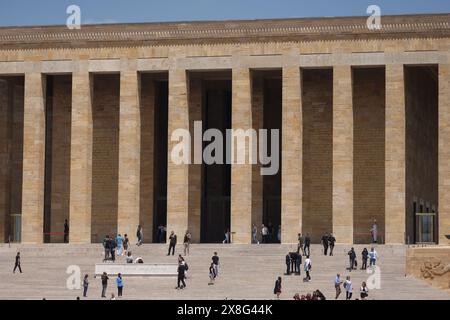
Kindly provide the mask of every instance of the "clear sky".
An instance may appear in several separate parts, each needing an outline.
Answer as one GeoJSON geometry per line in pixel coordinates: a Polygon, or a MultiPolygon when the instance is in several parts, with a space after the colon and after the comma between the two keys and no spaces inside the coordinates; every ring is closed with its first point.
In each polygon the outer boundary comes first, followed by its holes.
{"type": "Polygon", "coordinates": [[[372,4],[380,6],[382,14],[435,13],[450,13],[450,0],[0,0],[0,26],[45,25],[65,24],[67,19],[66,8],[73,3],[81,8],[81,23],[118,23],[141,22],[170,21],[212,20],[241,19],[283,18],[304,17],[358,16],[365,16],[367,7],[372,4]]]}

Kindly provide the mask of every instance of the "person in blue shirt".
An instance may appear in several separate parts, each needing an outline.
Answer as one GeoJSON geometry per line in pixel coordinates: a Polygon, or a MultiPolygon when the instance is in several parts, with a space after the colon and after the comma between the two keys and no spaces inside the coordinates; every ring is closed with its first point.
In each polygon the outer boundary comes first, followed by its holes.
{"type": "Polygon", "coordinates": [[[117,256],[121,256],[122,254],[122,245],[124,238],[120,235],[122,234],[118,234],[116,238],[117,252],[117,256]]]}
{"type": "Polygon", "coordinates": [[[118,290],[118,297],[122,297],[123,289],[123,280],[120,272],[117,277],[116,282],[118,290]]]}

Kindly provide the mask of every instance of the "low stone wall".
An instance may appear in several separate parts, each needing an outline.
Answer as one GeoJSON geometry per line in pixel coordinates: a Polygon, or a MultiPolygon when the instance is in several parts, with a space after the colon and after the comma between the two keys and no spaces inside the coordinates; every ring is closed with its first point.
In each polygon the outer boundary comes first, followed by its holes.
{"type": "Polygon", "coordinates": [[[134,263],[130,264],[110,263],[95,264],[95,275],[98,276],[105,272],[109,275],[116,275],[120,273],[125,276],[177,276],[177,264],[146,264],[134,263]]]}
{"type": "Polygon", "coordinates": [[[434,246],[432,247],[424,247],[408,248],[406,256],[406,273],[420,279],[424,280],[433,286],[441,289],[450,290],[450,246],[434,246]]]}

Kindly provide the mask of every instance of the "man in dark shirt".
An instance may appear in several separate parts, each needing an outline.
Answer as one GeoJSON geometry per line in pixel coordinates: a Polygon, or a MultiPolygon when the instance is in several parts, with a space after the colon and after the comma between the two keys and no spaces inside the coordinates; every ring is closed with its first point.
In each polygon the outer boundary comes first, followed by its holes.
{"type": "Polygon", "coordinates": [[[352,271],[354,269],[356,261],[356,254],[353,247],[352,247],[350,251],[348,252],[349,258],[349,271],[352,271]]]}
{"type": "Polygon", "coordinates": [[[186,287],[185,280],[185,274],[186,270],[185,263],[183,260],[179,265],[178,270],[178,274],[177,285],[176,289],[183,289],[186,287]],[[181,281],[182,285],[180,287],[180,283],[181,281]]]}
{"type": "Polygon", "coordinates": [[[214,251],[214,256],[212,257],[212,261],[214,265],[216,277],[219,275],[219,258],[216,251],[215,253],[214,251]]]}
{"type": "Polygon", "coordinates": [[[106,298],[106,293],[107,285],[109,278],[110,277],[108,277],[106,272],[103,272],[102,277],[101,275],[102,289],[102,293],[101,297],[104,298],[106,298]]]}
{"type": "Polygon", "coordinates": [[[15,271],[18,267],[21,274],[22,272],[20,260],[20,252],[17,252],[17,254],[15,258],[15,265],[13,271],[14,274],[15,272],[15,271]]]}
{"type": "Polygon", "coordinates": [[[65,219],[64,226],[64,243],[68,243],[69,229],[68,221],[69,220],[65,219]]]}
{"type": "Polygon", "coordinates": [[[327,233],[326,233],[322,236],[321,240],[323,247],[323,252],[325,256],[327,255],[329,243],[329,238],[327,233]]]}
{"type": "Polygon", "coordinates": [[[335,244],[336,241],[335,237],[331,234],[330,234],[328,239],[329,243],[330,251],[330,256],[333,256],[333,251],[335,244]]]}
{"type": "Polygon", "coordinates": [[[175,247],[177,243],[177,237],[173,230],[171,233],[169,237],[169,242],[168,257],[170,254],[171,249],[172,251],[172,255],[174,255],[175,249],[175,247]]]}
{"type": "Polygon", "coordinates": [[[307,233],[305,238],[304,241],[304,252],[306,256],[309,256],[310,254],[310,248],[311,240],[309,234],[307,233]]]}

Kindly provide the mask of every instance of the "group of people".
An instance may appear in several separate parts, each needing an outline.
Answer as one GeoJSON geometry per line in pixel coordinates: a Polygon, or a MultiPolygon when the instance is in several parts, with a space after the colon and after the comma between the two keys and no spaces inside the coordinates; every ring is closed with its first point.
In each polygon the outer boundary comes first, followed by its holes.
{"type": "Polygon", "coordinates": [[[260,237],[258,234],[258,228],[256,224],[253,224],[252,229],[252,243],[259,244],[260,242],[263,243],[277,243],[281,242],[281,225],[278,226],[278,228],[274,227],[272,223],[270,221],[267,225],[263,224],[261,225],[260,232],[259,231],[260,237]]]}
{"type": "Polygon", "coordinates": [[[301,295],[301,297],[299,293],[296,293],[293,297],[294,300],[326,300],[326,298],[321,291],[317,289],[311,294],[312,293],[308,293],[305,295],[301,295]]]}
{"type": "MultiPolygon", "coordinates": [[[[334,283],[336,294],[335,299],[339,299],[338,298],[342,292],[341,287],[342,284],[346,292],[346,300],[351,300],[353,293],[353,287],[352,282],[350,276],[346,277],[345,281],[341,280],[340,274],[337,274],[334,283]]],[[[363,300],[367,299],[369,292],[366,282],[362,282],[360,289],[360,298],[363,300]]]]}
{"type": "MultiPolygon", "coordinates": [[[[362,261],[361,271],[362,270],[366,270],[367,268],[367,263],[369,260],[369,267],[376,265],[376,262],[378,258],[378,255],[373,246],[370,251],[370,253],[365,247],[361,253],[362,261]]],[[[348,251],[349,261],[349,267],[348,269],[351,273],[351,271],[356,269],[357,267],[357,256],[355,251],[353,247],[348,251]]]]}
{"type": "Polygon", "coordinates": [[[129,245],[129,239],[127,234],[122,235],[118,234],[115,238],[111,237],[108,235],[106,235],[102,242],[104,250],[104,261],[106,261],[110,260],[115,263],[116,255],[120,256],[127,253],[129,245]]]}

